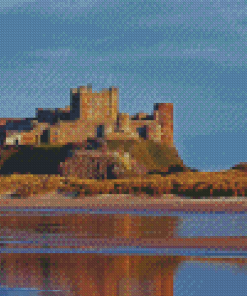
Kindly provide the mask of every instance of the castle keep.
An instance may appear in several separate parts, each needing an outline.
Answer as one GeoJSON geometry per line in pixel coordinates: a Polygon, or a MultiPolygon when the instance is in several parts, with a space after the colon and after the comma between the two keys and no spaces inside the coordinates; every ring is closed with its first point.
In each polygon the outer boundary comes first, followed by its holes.
{"type": "Polygon", "coordinates": [[[152,115],[145,113],[141,113],[131,116],[127,113],[119,113],[119,92],[118,88],[112,87],[108,89],[104,89],[100,92],[92,92],[92,85],[88,85],[70,89],[70,105],[64,108],[48,109],[36,109],[36,118],[4,118],[0,119],[0,139],[1,145],[39,145],[43,143],[48,143],[52,145],[63,145],[69,143],[78,143],[93,138],[103,138],[106,140],[135,140],[141,137],[163,143],[169,146],[173,146],[173,104],[169,103],[158,103],[154,104],[154,110],[152,115]]]}

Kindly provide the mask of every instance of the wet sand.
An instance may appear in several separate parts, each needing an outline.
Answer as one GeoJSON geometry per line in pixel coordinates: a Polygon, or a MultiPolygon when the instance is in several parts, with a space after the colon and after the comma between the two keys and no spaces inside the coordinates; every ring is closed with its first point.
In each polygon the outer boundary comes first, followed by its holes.
{"type": "MultiPolygon", "coordinates": [[[[0,195],[0,209],[40,209],[44,208],[49,209],[57,209],[62,208],[67,209],[71,208],[96,210],[100,209],[107,210],[163,210],[197,212],[215,212],[219,211],[232,212],[240,212],[247,211],[247,199],[243,198],[229,198],[197,200],[193,200],[174,195],[163,195],[162,197],[154,199],[149,196],[117,195],[97,195],[93,197],[78,198],[74,198],[68,195],[55,192],[48,194],[40,194],[24,199],[13,199],[10,194],[0,195]]],[[[206,237],[184,238],[176,237],[170,237],[158,239],[154,238],[147,239],[141,238],[128,238],[124,237],[118,238],[80,238],[80,244],[73,247],[78,248],[110,248],[122,246],[150,248],[194,248],[226,250],[232,250],[247,251],[247,237],[206,237]]],[[[21,248],[40,248],[40,246],[31,246],[24,243],[21,248]]],[[[56,248],[63,248],[63,240],[56,248]]],[[[16,244],[12,243],[7,246],[16,248],[16,244]]]]}
{"type": "Polygon", "coordinates": [[[47,194],[41,194],[26,198],[14,198],[9,194],[4,194],[0,195],[0,207],[3,208],[69,208],[79,208],[96,210],[100,208],[104,210],[148,210],[173,211],[206,212],[216,212],[220,211],[233,212],[247,212],[247,199],[244,197],[233,197],[209,199],[190,199],[175,195],[164,195],[158,198],[154,198],[146,195],[138,196],[125,194],[101,195],[97,195],[93,197],[77,197],[75,198],[67,194],[67,195],[55,192],[52,192],[47,194]]]}
{"type": "MultiPolygon", "coordinates": [[[[206,249],[210,251],[209,249],[214,249],[230,251],[247,251],[247,237],[211,237],[181,238],[177,237],[175,238],[156,239],[128,238],[95,238],[91,239],[87,238],[78,240],[76,244],[68,247],[70,247],[82,249],[102,249],[107,248],[128,247],[156,248],[193,248],[206,249]]],[[[69,246],[64,244],[64,239],[59,240],[59,239],[55,241],[59,244],[52,248],[66,248],[69,246]]],[[[42,248],[38,245],[32,245],[23,243],[21,248],[30,248],[39,249],[42,248]]],[[[17,246],[13,243],[9,243],[7,248],[16,248],[17,246]]],[[[29,237],[32,239],[32,236],[29,237]]]]}

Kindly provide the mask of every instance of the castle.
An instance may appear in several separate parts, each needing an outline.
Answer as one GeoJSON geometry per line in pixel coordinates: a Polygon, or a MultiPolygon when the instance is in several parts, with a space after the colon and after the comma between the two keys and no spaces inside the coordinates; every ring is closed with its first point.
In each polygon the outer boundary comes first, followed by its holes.
{"type": "Polygon", "coordinates": [[[168,146],[173,147],[173,104],[169,103],[158,103],[154,104],[154,110],[152,115],[145,113],[141,113],[131,116],[127,113],[119,113],[119,89],[114,87],[108,89],[104,89],[100,92],[92,92],[92,85],[88,85],[70,89],[70,105],[64,108],[48,109],[36,109],[36,118],[4,118],[0,119],[0,145],[39,145],[43,143],[48,143],[51,145],[64,145],[68,143],[78,143],[93,138],[102,138],[106,140],[136,140],[140,138],[153,140],[157,142],[164,143],[168,146]]]}

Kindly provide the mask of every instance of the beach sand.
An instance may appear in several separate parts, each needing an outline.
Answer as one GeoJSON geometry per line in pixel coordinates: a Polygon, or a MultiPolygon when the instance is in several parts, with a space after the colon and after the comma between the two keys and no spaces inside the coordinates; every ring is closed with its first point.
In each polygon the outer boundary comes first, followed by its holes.
{"type": "Polygon", "coordinates": [[[19,208],[79,208],[90,209],[121,210],[133,210],[131,209],[141,210],[148,209],[146,210],[179,211],[213,212],[217,211],[236,212],[242,212],[247,211],[247,199],[244,197],[227,197],[204,199],[191,199],[172,194],[163,195],[157,198],[146,195],[114,194],[110,195],[108,194],[96,195],[92,197],[74,197],[73,194],[63,194],[53,190],[52,192],[44,194],[37,194],[33,196],[25,198],[12,197],[10,192],[0,195],[0,208],[13,208],[11,207],[19,208]]]}

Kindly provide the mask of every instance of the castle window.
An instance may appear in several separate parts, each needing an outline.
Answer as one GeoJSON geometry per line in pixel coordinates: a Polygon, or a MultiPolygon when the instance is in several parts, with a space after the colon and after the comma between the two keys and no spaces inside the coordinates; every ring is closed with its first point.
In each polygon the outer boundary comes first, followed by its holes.
{"type": "Polygon", "coordinates": [[[43,133],[40,138],[41,143],[49,143],[50,139],[50,130],[44,130],[43,133]]]}
{"type": "Polygon", "coordinates": [[[104,137],[104,125],[100,125],[98,126],[97,127],[97,137],[101,137],[100,138],[104,137]]]}
{"type": "Polygon", "coordinates": [[[147,138],[147,128],[148,127],[145,126],[137,128],[137,132],[139,133],[139,136],[145,139],[147,138]]]}

